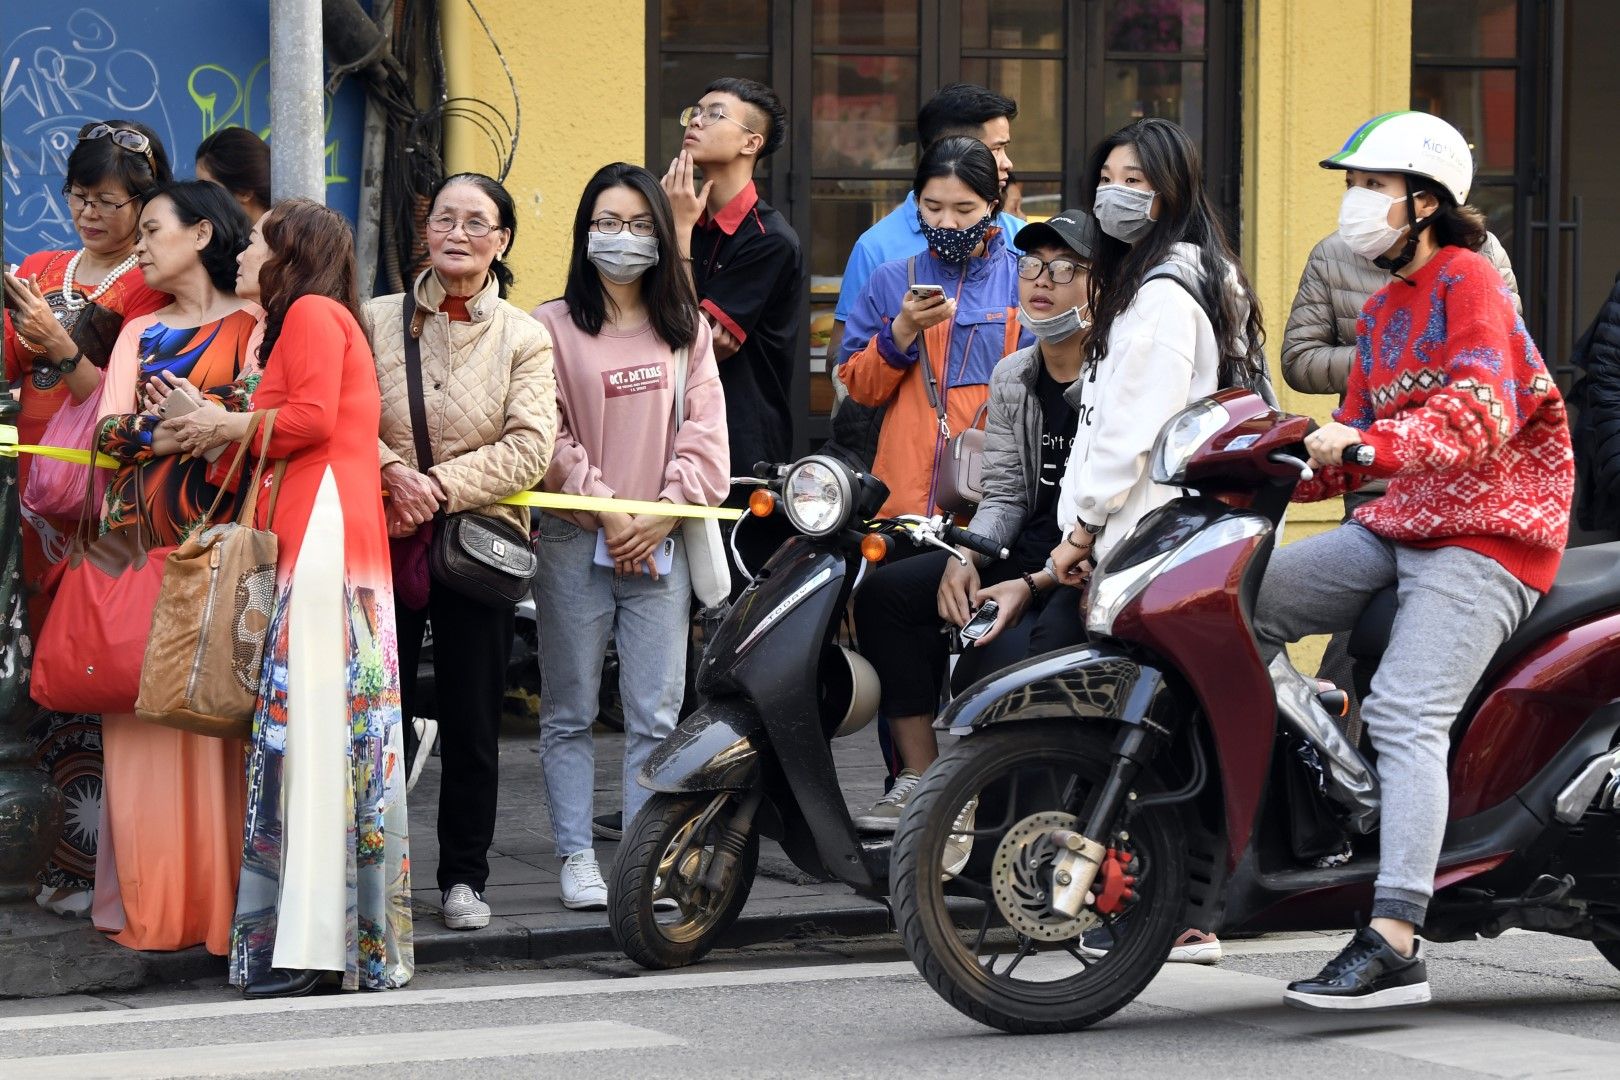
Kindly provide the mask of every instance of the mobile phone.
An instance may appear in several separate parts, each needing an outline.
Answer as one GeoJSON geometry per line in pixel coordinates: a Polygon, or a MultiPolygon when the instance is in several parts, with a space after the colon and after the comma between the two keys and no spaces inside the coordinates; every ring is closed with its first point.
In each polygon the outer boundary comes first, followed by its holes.
{"type": "Polygon", "coordinates": [[[962,627],[959,633],[964,643],[979,641],[995,623],[999,610],[999,604],[994,600],[986,600],[975,612],[967,624],[962,627]]]}
{"type": "MultiPolygon", "coordinates": [[[[183,389],[175,387],[157,408],[156,413],[160,420],[174,419],[200,409],[200,404],[183,389]]],[[[203,459],[211,463],[216,462],[223,453],[227,445],[222,443],[202,452],[203,459]]]]}
{"type": "MultiPolygon", "coordinates": [[[[3,294],[3,303],[5,308],[9,310],[18,310],[18,306],[14,299],[11,288],[0,288],[0,294],[3,294]]],[[[19,274],[21,265],[13,264],[6,264],[3,272],[16,283],[20,284],[19,274]]]]}
{"type": "Polygon", "coordinates": [[[908,291],[915,300],[924,300],[934,296],[943,296],[944,290],[943,285],[918,283],[909,286],[908,291]]]}
{"type": "MultiPolygon", "coordinates": [[[[655,550],[653,556],[653,564],[660,576],[668,575],[672,568],[675,545],[673,536],[665,538],[655,550]]],[[[611,569],[617,565],[608,550],[605,531],[599,528],[595,553],[593,561],[596,565],[611,569]]]]}

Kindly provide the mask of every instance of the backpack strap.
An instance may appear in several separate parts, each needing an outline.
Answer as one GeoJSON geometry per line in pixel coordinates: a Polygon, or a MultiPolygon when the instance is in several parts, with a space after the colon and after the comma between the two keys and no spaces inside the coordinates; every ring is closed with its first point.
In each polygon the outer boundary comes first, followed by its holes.
{"type": "MultiPolygon", "coordinates": [[[[920,330],[917,338],[921,365],[924,369],[925,385],[929,401],[936,414],[941,435],[949,439],[950,434],[945,402],[939,391],[937,377],[933,368],[926,340],[926,331],[920,330]]],[[[915,273],[916,255],[907,260],[907,289],[916,284],[915,273]]]]}

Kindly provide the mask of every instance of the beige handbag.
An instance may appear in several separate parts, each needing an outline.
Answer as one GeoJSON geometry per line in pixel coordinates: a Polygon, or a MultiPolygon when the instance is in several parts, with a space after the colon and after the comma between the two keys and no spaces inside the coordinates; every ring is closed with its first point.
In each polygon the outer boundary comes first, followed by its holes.
{"type": "MultiPolygon", "coordinates": [[[[275,533],[252,527],[267,454],[261,450],[236,522],[209,524],[229,485],[238,475],[263,416],[264,448],[268,447],[277,411],[254,414],[217,497],[198,529],[168,557],[142,667],[136,715],[144,721],[212,737],[245,739],[250,735],[274,601],[278,545],[275,533]]],[[[274,465],[267,521],[273,518],[285,461],[274,465]]]]}

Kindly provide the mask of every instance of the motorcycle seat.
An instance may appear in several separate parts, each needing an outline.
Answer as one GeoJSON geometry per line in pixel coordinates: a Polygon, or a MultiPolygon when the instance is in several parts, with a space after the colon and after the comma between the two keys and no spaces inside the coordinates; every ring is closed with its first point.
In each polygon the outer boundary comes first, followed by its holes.
{"type": "MultiPolygon", "coordinates": [[[[1566,550],[1552,588],[1534,605],[1529,616],[1496,652],[1486,669],[1484,678],[1490,678],[1501,666],[1561,628],[1608,609],[1620,609],[1620,541],[1566,550]]],[[[1397,606],[1395,586],[1389,586],[1373,596],[1354,627],[1347,646],[1351,656],[1363,666],[1376,667],[1388,644],[1397,606]]]]}

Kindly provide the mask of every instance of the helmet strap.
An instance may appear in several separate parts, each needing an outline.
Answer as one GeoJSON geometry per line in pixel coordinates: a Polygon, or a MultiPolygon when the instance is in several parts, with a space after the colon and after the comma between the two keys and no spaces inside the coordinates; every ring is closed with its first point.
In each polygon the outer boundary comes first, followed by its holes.
{"type": "Polygon", "coordinates": [[[1415,195],[1409,183],[1406,198],[1409,225],[1408,239],[1397,256],[1382,255],[1373,260],[1375,265],[1391,273],[1391,275],[1411,285],[1410,280],[1402,276],[1399,272],[1412,262],[1415,257],[1421,232],[1432,222],[1434,215],[1420,220],[1417,216],[1415,205],[1415,195]]]}

